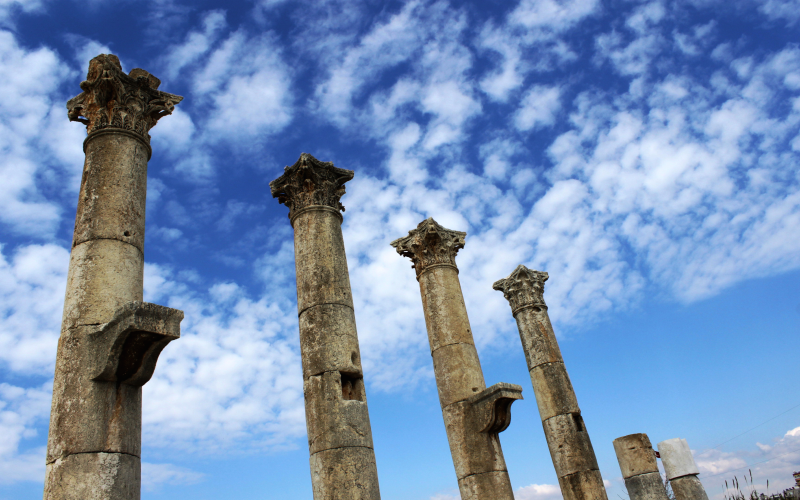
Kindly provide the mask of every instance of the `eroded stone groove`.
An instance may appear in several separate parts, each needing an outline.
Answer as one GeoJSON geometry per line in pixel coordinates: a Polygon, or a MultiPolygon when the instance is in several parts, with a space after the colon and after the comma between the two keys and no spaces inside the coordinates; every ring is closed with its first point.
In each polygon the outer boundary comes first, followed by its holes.
{"type": "Polygon", "coordinates": [[[506,278],[493,283],[493,288],[503,292],[510,305],[517,323],[545,435],[564,500],[608,500],[592,445],[552,327],[543,297],[544,283],[548,278],[548,273],[531,270],[521,264],[506,278]]]}
{"type": "Polygon", "coordinates": [[[314,500],[379,500],[380,493],[350,285],[341,227],[343,207],[339,199],[345,192],[344,184],[353,178],[353,171],[333,167],[332,163],[319,161],[309,154],[303,153],[295,164],[286,168],[284,174],[270,183],[271,195],[290,208],[289,215],[294,231],[300,339],[304,382],[304,394],[314,500]]]}
{"type": "Polygon", "coordinates": [[[151,152],[148,132],[162,116],[169,114],[182,97],[158,91],[159,80],[140,68],[124,74],[116,55],[102,54],[91,60],[87,80],[81,83],[82,93],[67,103],[69,119],[86,124],[88,135],[84,143],[85,158],[69,267],[63,319],[57,355],[47,453],[44,500],[138,500],[140,496],[141,410],[141,386],[152,377],[160,351],[171,341],[180,337],[181,311],[142,302],[147,164],[151,152]]]}
{"type": "Polygon", "coordinates": [[[506,429],[510,422],[510,407],[514,400],[522,399],[520,386],[502,383],[486,388],[481,366],[475,346],[460,286],[455,258],[458,250],[464,248],[466,233],[446,229],[430,218],[421,223],[405,237],[391,243],[398,253],[411,259],[419,283],[442,412],[462,500],[513,500],[513,493],[499,439],[499,433],[506,429]]]}

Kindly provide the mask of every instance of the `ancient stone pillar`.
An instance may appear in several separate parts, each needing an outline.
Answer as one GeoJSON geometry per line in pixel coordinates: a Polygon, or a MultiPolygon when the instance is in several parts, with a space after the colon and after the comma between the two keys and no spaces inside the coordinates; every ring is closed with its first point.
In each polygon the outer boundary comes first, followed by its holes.
{"type": "Polygon", "coordinates": [[[58,345],[48,443],[44,500],[135,500],[140,498],[141,386],[151,378],[159,354],[168,342],[179,337],[183,312],[143,302],[143,255],[147,164],[151,151],[148,132],[162,116],[169,114],[182,97],[158,91],[159,80],[140,68],[124,75],[117,56],[103,54],[91,60],[87,80],[81,83],[82,93],[67,103],[69,118],[87,125],[88,136],[84,142],[85,159],[71,253],[61,334],[58,345]]]}
{"type": "Polygon", "coordinates": [[[331,162],[321,162],[304,152],[293,166],[285,168],[285,173],[270,183],[271,194],[290,209],[289,217],[294,230],[295,254],[300,340],[303,371],[305,404],[313,491],[315,500],[374,500],[380,498],[378,479],[347,264],[341,228],[343,207],[339,200],[345,192],[344,184],[354,177],[353,171],[337,168],[331,162]]]}
{"type": "Polygon", "coordinates": [[[533,271],[520,264],[507,278],[494,282],[493,288],[502,292],[510,304],[517,323],[544,431],[564,500],[606,500],[607,496],[592,445],[572,386],[564,364],[543,297],[544,282],[549,278],[546,272],[533,271]]]}
{"type": "Polygon", "coordinates": [[[698,477],[699,471],[693,457],[687,441],[680,438],[674,438],[658,443],[658,450],[674,495],[676,500],[708,500],[708,496],[698,477]]]}
{"type": "Polygon", "coordinates": [[[625,436],[615,439],[613,443],[627,491],[631,500],[669,500],[658,468],[655,452],[647,435],[640,433],[625,436]]]}
{"type": "Polygon", "coordinates": [[[446,229],[430,218],[421,223],[405,237],[391,243],[398,253],[411,259],[419,282],[435,374],[444,421],[461,494],[462,500],[513,500],[513,493],[499,439],[499,433],[506,429],[510,422],[510,407],[514,400],[522,399],[520,386],[502,383],[486,388],[459,281],[455,257],[458,250],[464,247],[466,233],[446,229]]]}

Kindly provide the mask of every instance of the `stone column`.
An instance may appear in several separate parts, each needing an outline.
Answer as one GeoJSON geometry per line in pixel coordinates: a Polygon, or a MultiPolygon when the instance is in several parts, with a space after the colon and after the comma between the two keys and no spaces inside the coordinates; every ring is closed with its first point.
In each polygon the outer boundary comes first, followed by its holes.
{"type": "Polygon", "coordinates": [[[676,500],[708,500],[708,496],[698,477],[699,471],[693,457],[687,441],[680,438],[674,438],[658,443],[658,450],[674,495],[676,500]]]}
{"type": "Polygon", "coordinates": [[[546,438],[564,500],[606,500],[607,496],[592,445],[549,318],[543,296],[544,283],[549,275],[545,272],[533,271],[520,264],[507,278],[494,282],[493,288],[502,292],[510,304],[517,323],[546,438]]]}
{"type": "Polygon", "coordinates": [[[421,223],[405,237],[395,240],[391,244],[399,254],[412,259],[419,284],[435,374],[444,421],[461,494],[462,500],[513,500],[513,493],[499,439],[499,433],[507,428],[510,422],[510,406],[514,400],[522,399],[520,386],[502,383],[486,388],[459,281],[455,257],[458,250],[464,247],[466,233],[446,229],[430,218],[421,223]]]}
{"type": "Polygon", "coordinates": [[[293,166],[285,168],[285,173],[270,183],[271,195],[290,208],[289,217],[294,230],[299,326],[312,483],[315,500],[376,500],[380,498],[378,479],[347,264],[341,228],[343,207],[339,200],[345,192],[344,184],[354,177],[353,171],[337,168],[331,162],[321,162],[304,152],[293,166]]]}
{"type": "Polygon", "coordinates": [[[135,500],[140,498],[141,409],[142,387],[151,377],[161,350],[179,335],[183,312],[143,302],[143,256],[147,162],[151,153],[148,130],[163,116],[170,113],[182,97],[158,91],[159,80],[140,68],[124,75],[117,56],[103,54],[91,60],[87,80],[81,83],[82,93],[67,103],[69,119],[86,124],[88,135],[84,143],[85,159],[70,260],[62,326],[58,346],[48,442],[44,500],[135,500]]]}
{"type": "Polygon", "coordinates": [[[655,452],[647,435],[640,433],[625,436],[615,439],[613,443],[627,491],[631,500],[668,500],[665,487],[658,469],[655,452]]]}

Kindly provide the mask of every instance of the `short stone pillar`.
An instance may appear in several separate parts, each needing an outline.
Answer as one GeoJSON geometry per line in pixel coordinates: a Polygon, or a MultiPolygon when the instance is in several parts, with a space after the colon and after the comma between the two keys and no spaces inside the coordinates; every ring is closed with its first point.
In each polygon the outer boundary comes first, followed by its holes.
{"type": "Polygon", "coordinates": [[[548,273],[531,270],[521,264],[509,276],[494,283],[493,288],[502,292],[511,305],[512,313],[516,320],[546,438],[564,500],[606,500],[607,496],[592,445],[552,327],[543,297],[544,283],[548,278],[548,273]]]}
{"type": "Polygon", "coordinates": [[[341,227],[343,207],[339,200],[345,192],[344,184],[354,177],[353,171],[334,167],[333,163],[320,161],[304,152],[295,164],[285,168],[285,173],[270,183],[271,194],[290,209],[289,217],[294,230],[295,257],[300,339],[304,384],[304,393],[314,500],[376,500],[380,498],[378,479],[348,270],[341,227]]]}
{"type": "Polygon", "coordinates": [[[103,54],[91,60],[87,80],[79,84],[84,92],[67,102],[69,119],[86,124],[88,135],[84,143],[85,159],[69,267],[62,327],[58,345],[46,463],[44,500],[138,500],[140,496],[140,475],[142,385],[151,378],[158,356],[167,343],[179,337],[183,312],[142,302],[147,164],[151,153],[149,131],[163,115],[170,114],[182,97],[156,90],[161,81],[140,68],[124,74],[117,56],[103,54]]]}
{"type": "Polygon", "coordinates": [[[462,500],[513,500],[513,493],[498,435],[510,424],[510,406],[516,399],[522,399],[520,386],[502,383],[486,388],[459,281],[455,257],[458,250],[464,247],[466,233],[446,229],[430,218],[421,223],[405,237],[391,243],[398,253],[411,259],[419,282],[437,385],[447,434],[461,494],[462,500]]]}
{"type": "Polygon", "coordinates": [[[676,500],[708,500],[707,494],[698,477],[699,471],[693,457],[687,441],[680,438],[674,438],[658,443],[658,450],[674,495],[676,500]]]}
{"type": "Polygon", "coordinates": [[[613,441],[614,447],[630,500],[668,500],[667,492],[659,472],[655,452],[647,435],[642,433],[637,433],[618,438],[613,441]]]}

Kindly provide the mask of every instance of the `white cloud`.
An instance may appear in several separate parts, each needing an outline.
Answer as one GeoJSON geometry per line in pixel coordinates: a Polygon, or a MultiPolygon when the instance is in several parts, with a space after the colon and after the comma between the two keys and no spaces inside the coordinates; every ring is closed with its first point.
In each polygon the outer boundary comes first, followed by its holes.
{"type": "Polygon", "coordinates": [[[561,107],[560,97],[561,95],[561,89],[556,86],[544,86],[539,85],[529,88],[522,99],[520,106],[515,117],[515,126],[521,131],[535,130],[541,128],[554,125],[557,113],[561,107]]]}
{"type": "Polygon", "coordinates": [[[774,20],[779,19],[787,20],[787,25],[792,26],[800,19],[800,1],[796,0],[767,0],[757,2],[759,11],[764,14],[769,18],[774,20]]]}
{"type": "Polygon", "coordinates": [[[514,495],[515,500],[560,500],[563,498],[559,486],[551,484],[534,484],[524,487],[518,488],[514,495]]]}
{"type": "Polygon", "coordinates": [[[45,448],[38,448],[21,450],[21,443],[26,439],[35,437],[42,423],[46,421],[49,414],[52,391],[52,383],[48,382],[39,387],[23,388],[0,382],[0,434],[4,437],[0,442],[0,485],[24,481],[42,481],[45,470],[45,448]]]}
{"type": "Polygon", "coordinates": [[[201,30],[193,30],[187,34],[183,43],[179,45],[171,47],[165,57],[164,64],[166,71],[165,77],[171,80],[175,79],[183,68],[196,62],[199,58],[207,53],[218,39],[221,31],[226,27],[226,13],[222,10],[212,10],[205,13],[201,22],[202,26],[201,30]]]}
{"type": "Polygon", "coordinates": [[[144,462],[140,465],[142,469],[141,474],[142,486],[145,491],[156,491],[163,485],[188,485],[195,484],[203,480],[204,474],[186,468],[164,463],[159,464],[144,462]]]}
{"type": "Polygon", "coordinates": [[[568,0],[564,1],[548,0],[522,0],[513,12],[509,15],[509,19],[528,28],[534,28],[546,31],[561,32],[568,30],[584,18],[597,12],[600,3],[595,0],[568,0]]]}

